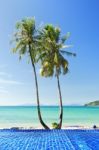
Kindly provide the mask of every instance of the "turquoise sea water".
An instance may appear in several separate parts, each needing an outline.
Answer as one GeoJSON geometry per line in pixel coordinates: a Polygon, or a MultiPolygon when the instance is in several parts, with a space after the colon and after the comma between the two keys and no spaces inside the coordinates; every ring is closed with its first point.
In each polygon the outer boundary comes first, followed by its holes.
{"type": "MultiPolygon", "coordinates": [[[[0,109],[0,128],[15,127],[38,127],[40,124],[38,119],[37,110],[36,106],[14,106],[9,107],[1,106],[0,109]]],[[[99,107],[90,107],[72,106],[65,106],[64,109],[63,126],[73,126],[80,125],[89,126],[93,126],[95,123],[98,127],[99,125],[99,107]]],[[[45,122],[51,125],[52,122],[58,122],[59,112],[59,108],[56,106],[42,106],[41,108],[42,116],[45,122]]]]}

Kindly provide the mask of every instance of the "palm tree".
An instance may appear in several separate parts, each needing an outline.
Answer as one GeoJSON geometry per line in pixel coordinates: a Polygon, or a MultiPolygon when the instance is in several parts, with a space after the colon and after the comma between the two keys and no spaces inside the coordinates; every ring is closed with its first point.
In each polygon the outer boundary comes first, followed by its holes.
{"type": "Polygon", "coordinates": [[[15,54],[18,50],[19,54],[20,57],[19,58],[21,59],[23,55],[28,54],[30,59],[31,59],[31,61],[33,69],[35,80],[36,92],[37,100],[37,104],[38,114],[39,120],[42,125],[45,129],[49,129],[49,128],[44,122],[42,119],[40,108],[39,96],[38,85],[36,70],[35,64],[37,63],[38,48],[39,48],[37,40],[38,39],[38,35],[35,25],[35,19],[33,18],[29,18],[25,19],[21,21],[16,24],[16,33],[14,35],[14,41],[16,44],[14,49],[13,47],[13,51],[15,54]]]}
{"type": "Polygon", "coordinates": [[[58,128],[61,129],[62,125],[63,115],[63,111],[62,96],[61,92],[60,81],[59,77],[61,74],[62,73],[63,75],[67,74],[68,70],[68,62],[63,55],[65,54],[67,55],[71,55],[75,56],[75,53],[73,53],[63,50],[63,48],[67,48],[71,46],[65,46],[64,44],[68,37],[69,37],[69,33],[65,36],[61,37],[60,30],[58,27],[53,27],[55,26],[49,24],[45,26],[40,33],[41,34],[42,44],[43,44],[42,47],[43,48],[41,57],[42,63],[42,67],[40,73],[41,75],[46,77],[50,77],[54,75],[55,75],[57,79],[57,83],[59,95],[60,109],[60,114],[58,128]]]}

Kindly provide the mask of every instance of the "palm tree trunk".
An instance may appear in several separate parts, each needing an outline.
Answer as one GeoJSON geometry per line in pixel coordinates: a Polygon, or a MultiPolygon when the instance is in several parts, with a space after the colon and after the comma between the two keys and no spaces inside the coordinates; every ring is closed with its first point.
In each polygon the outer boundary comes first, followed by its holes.
{"type": "Polygon", "coordinates": [[[38,117],[40,122],[45,129],[51,129],[43,122],[40,110],[40,105],[39,98],[38,85],[36,71],[35,66],[33,61],[31,51],[31,47],[29,45],[29,51],[31,59],[33,69],[34,73],[35,81],[36,90],[37,102],[37,103],[38,117]]]}
{"type": "Polygon", "coordinates": [[[61,129],[62,125],[63,115],[63,111],[62,98],[60,85],[59,76],[57,73],[56,78],[57,76],[57,82],[58,86],[59,96],[60,108],[60,114],[59,119],[60,119],[59,123],[59,127],[57,128],[61,129]]]}

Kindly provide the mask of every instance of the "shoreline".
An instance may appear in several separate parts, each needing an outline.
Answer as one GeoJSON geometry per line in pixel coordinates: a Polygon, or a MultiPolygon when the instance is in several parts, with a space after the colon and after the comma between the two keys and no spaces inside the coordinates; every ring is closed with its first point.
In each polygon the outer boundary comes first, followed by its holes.
{"type": "MultiPolygon", "coordinates": [[[[0,127],[0,130],[5,130],[6,129],[11,130],[9,129],[14,130],[40,130],[45,129],[41,126],[29,127],[23,127],[13,126],[11,127],[0,127]]],[[[64,126],[60,129],[66,130],[64,129],[68,130],[68,129],[72,130],[70,129],[75,130],[75,129],[82,130],[80,129],[84,130],[82,129],[87,130],[93,130],[91,129],[95,130],[93,129],[99,129],[99,126],[98,126],[95,128],[88,126],[83,126],[74,125],[70,126],[64,126]]],[[[53,129],[51,126],[50,129],[53,129]]]]}

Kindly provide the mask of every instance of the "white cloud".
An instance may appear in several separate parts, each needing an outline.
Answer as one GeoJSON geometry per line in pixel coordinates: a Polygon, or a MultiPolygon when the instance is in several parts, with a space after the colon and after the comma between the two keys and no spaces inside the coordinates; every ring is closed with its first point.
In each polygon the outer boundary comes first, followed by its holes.
{"type": "Polygon", "coordinates": [[[6,72],[0,72],[0,76],[4,76],[10,78],[8,77],[12,77],[12,75],[6,72]]]}
{"type": "MultiPolygon", "coordinates": [[[[0,74],[0,83],[5,84],[12,84],[19,85],[17,84],[22,84],[24,83],[14,80],[10,79],[8,79],[12,77],[12,75],[6,72],[1,71],[0,74]],[[5,78],[6,78],[6,79],[5,80],[5,78]]],[[[2,67],[4,66],[0,66],[1,67],[2,67]]]]}
{"type": "Polygon", "coordinates": [[[0,72],[0,76],[4,76],[11,77],[12,75],[6,72],[0,72]]]}
{"type": "Polygon", "coordinates": [[[4,89],[4,87],[0,87],[0,89],[4,89]]]}
{"type": "Polygon", "coordinates": [[[7,66],[7,64],[2,64],[1,66],[0,64],[0,68],[6,68],[7,66]]]}
{"type": "Polygon", "coordinates": [[[0,87],[0,94],[5,94],[6,93],[7,95],[8,91],[3,87],[0,87]]]}
{"type": "Polygon", "coordinates": [[[17,81],[13,80],[5,79],[0,78],[0,83],[5,84],[13,84],[11,85],[15,84],[13,85],[19,85],[24,83],[17,81]]]}
{"type": "Polygon", "coordinates": [[[0,93],[5,94],[9,93],[8,92],[7,90],[2,90],[4,89],[1,90],[0,88],[0,93]]]}
{"type": "Polygon", "coordinates": [[[6,75],[6,73],[4,72],[0,72],[0,75],[6,75]]]}

